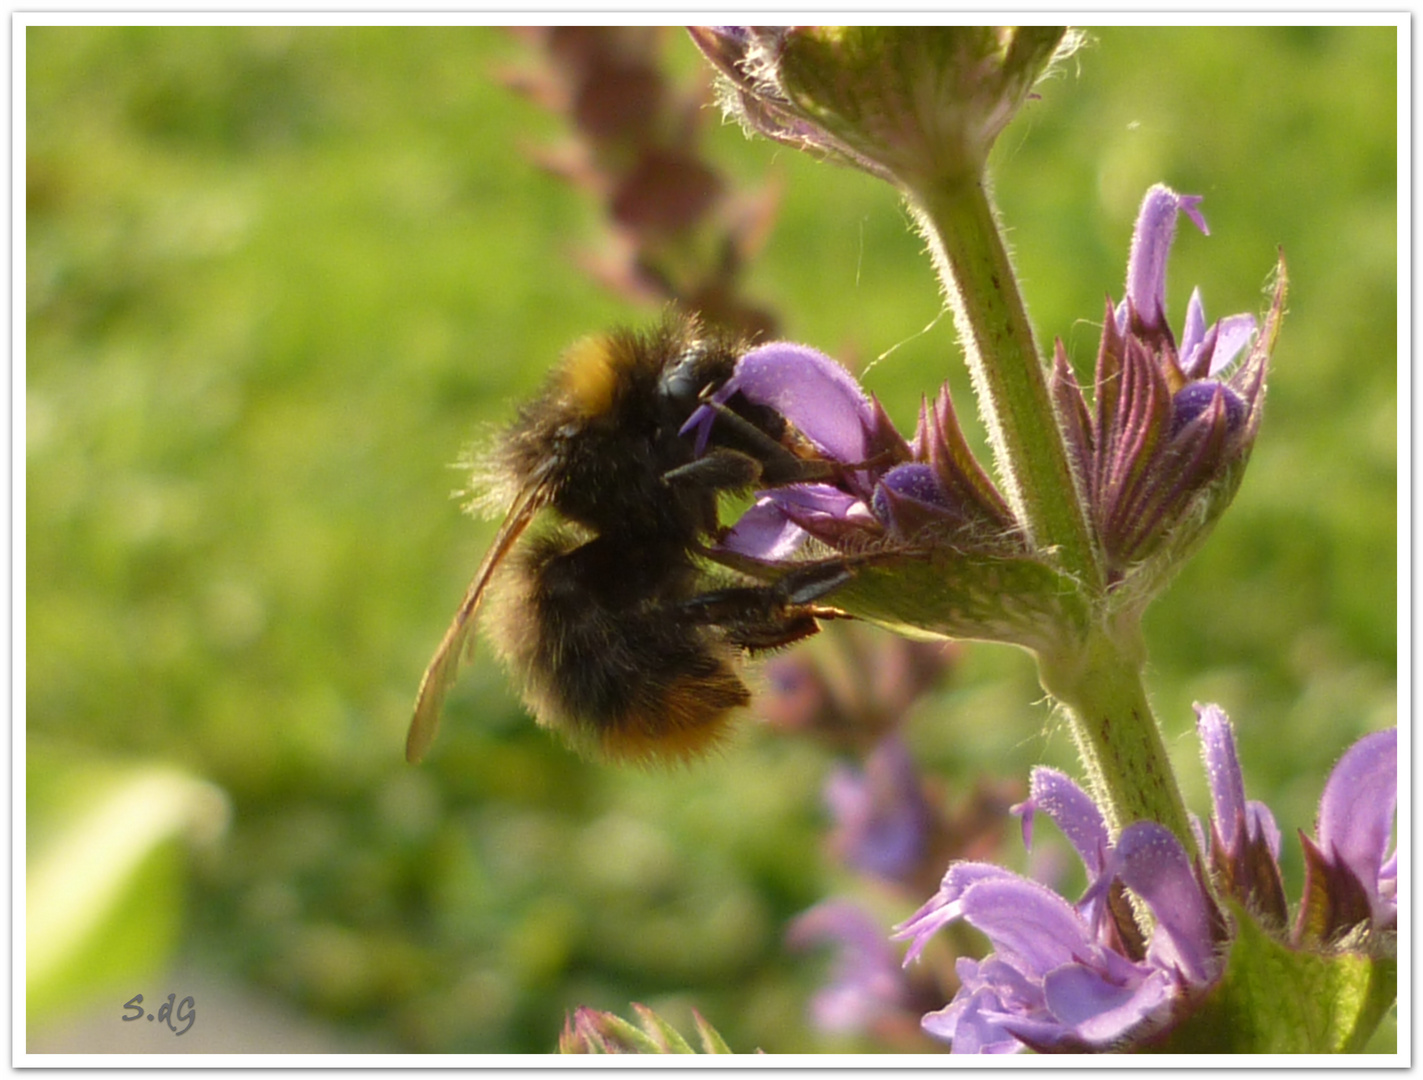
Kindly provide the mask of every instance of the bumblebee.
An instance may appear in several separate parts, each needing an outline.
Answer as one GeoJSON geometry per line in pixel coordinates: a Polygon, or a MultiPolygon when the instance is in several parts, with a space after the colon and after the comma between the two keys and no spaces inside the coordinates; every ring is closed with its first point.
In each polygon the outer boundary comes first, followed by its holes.
{"type": "Polygon", "coordinates": [[[455,678],[487,594],[486,633],[540,723],[558,731],[579,752],[616,760],[684,760],[703,752],[723,738],[734,710],[749,703],[750,694],[737,669],[744,654],[785,646],[818,631],[818,619],[843,614],[815,603],[850,578],[851,570],[834,560],[793,570],[773,583],[709,589],[699,558],[722,532],[717,512],[720,495],[825,478],[836,470],[778,412],[737,395],[718,405],[702,454],[683,426],[732,376],[743,347],[733,338],[706,331],[693,318],[672,314],[647,334],[622,331],[584,340],[566,352],[539,395],[525,405],[478,465],[491,502],[506,508],[505,517],[420,685],[406,748],[407,760],[420,761],[436,736],[442,700],[455,678]]]}

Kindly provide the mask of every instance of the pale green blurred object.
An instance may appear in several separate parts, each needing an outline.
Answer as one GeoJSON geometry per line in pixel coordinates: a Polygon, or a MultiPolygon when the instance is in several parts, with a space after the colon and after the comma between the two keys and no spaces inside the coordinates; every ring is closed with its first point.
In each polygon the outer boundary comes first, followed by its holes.
{"type": "Polygon", "coordinates": [[[182,902],[183,840],[191,844],[213,843],[225,830],[231,813],[226,795],[217,786],[174,768],[158,765],[115,767],[80,764],[45,782],[55,785],[55,798],[43,809],[33,808],[44,799],[33,799],[27,834],[25,903],[27,1020],[31,1024],[88,1002],[110,990],[123,995],[113,1005],[145,990],[143,978],[160,971],[175,939],[182,902]]]}

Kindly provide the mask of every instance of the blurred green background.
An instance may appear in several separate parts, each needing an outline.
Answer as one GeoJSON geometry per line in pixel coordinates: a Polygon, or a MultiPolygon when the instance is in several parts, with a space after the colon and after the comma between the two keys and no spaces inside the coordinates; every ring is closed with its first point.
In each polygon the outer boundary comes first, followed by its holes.
{"type": "MultiPolygon", "coordinates": [[[[559,119],[507,90],[498,77],[527,47],[497,28],[27,28],[26,652],[30,868],[114,786],[161,768],[182,779],[106,915],[30,1000],[31,1048],[66,1049],[66,1025],[94,1010],[110,1031],[134,992],[159,1002],[189,976],[319,1031],[312,1048],[462,1052],[550,1050],[568,1008],[647,1002],[680,1021],[693,1004],[740,1050],[844,1049],[808,1028],[803,1010],[824,963],[782,949],[785,921],[848,881],[822,850],[825,751],[750,724],[719,758],[669,775],[585,764],[533,726],[486,654],[472,664],[448,704],[441,742],[421,768],[401,759],[414,688],[493,530],[459,513],[450,463],[483,425],[506,420],[566,343],[592,329],[650,315],[598,287],[573,258],[601,237],[597,206],[529,160],[563,131],[559,119]]],[[[1279,245],[1293,285],[1261,436],[1240,495],[1208,544],[1149,615],[1150,685],[1193,807],[1205,810],[1191,702],[1218,701],[1236,721],[1249,790],[1275,808],[1298,895],[1294,828],[1309,828],[1327,768],[1359,733],[1396,723],[1397,186],[1396,39],[1394,28],[1167,28],[1100,29],[1004,134],[996,151],[995,190],[1041,341],[1062,336],[1081,372],[1092,362],[1104,295],[1119,296],[1135,207],[1153,181],[1204,196],[1211,237],[1182,228],[1170,268],[1169,303],[1178,326],[1191,286],[1201,285],[1209,317],[1259,310],[1279,245]]],[[[875,180],[757,141],[712,120],[706,154],[746,186],[782,183],[781,211],[747,289],[781,313],[783,332],[861,366],[893,349],[865,379],[906,429],[921,396],[949,377],[967,421],[972,402],[946,317],[928,264],[893,193],[875,180]]],[[[1015,778],[1041,760],[1072,767],[1070,741],[1044,703],[1027,655],[980,645],[911,721],[907,736],[923,764],[957,786],[984,772],[1015,778]]],[[[669,64],[691,76],[700,62],[683,35],[668,33],[669,64]]],[[[242,1049],[287,1048],[263,1026],[242,1049]]],[[[198,1028],[225,1023],[199,999],[198,1028]]]]}

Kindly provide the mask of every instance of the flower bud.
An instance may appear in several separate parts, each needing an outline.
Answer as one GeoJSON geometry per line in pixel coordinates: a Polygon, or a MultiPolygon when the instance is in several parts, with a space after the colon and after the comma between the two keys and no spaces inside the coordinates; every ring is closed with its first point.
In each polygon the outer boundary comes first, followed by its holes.
{"type": "Polygon", "coordinates": [[[1262,410],[1266,370],[1283,314],[1286,280],[1281,262],[1275,292],[1262,333],[1250,314],[1232,315],[1207,326],[1199,288],[1191,296],[1179,347],[1165,316],[1165,274],[1178,216],[1184,214],[1206,233],[1198,196],[1182,196],[1159,184],[1145,196],[1132,241],[1124,300],[1114,308],[1108,305],[1096,367],[1092,408],[1088,407],[1058,341],[1051,384],[1079,474],[1083,477],[1094,524],[1113,585],[1132,579],[1140,596],[1151,596],[1204,537],[1235,494],[1256,435],[1262,410]]]}
{"type": "Polygon", "coordinates": [[[859,167],[912,192],[933,181],[953,176],[979,177],[993,143],[1053,59],[1074,50],[1079,39],[1059,27],[692,27],[692,38],[728,80],[723,104],[752,132],[859,167]]]}

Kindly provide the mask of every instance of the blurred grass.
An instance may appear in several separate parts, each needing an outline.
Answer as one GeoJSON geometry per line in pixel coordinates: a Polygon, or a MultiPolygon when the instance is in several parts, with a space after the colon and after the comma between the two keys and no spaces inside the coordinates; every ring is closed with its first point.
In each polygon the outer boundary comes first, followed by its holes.
{"type": "MultiPolygon", "coordinates": [[[[27,32],[27,723],[30,746],[74,758],[169,761],[224,788],[235,811],[225,844],[197,855],[182,960],[231,972],[300,1010],[373,1033],[394,1050],[547,1051],[572,1006],[681,1008],[694,1003],[737,1048],[815,1049],[801,1013],[817,964],[781,952],[780,928],[835,881],[819,850],[821,751],[748,731],[722,758],[670,776],[580,763],[528,722],[497,668],[481,656],[452,696],[440,744],[428,765],[407,769],[400,753],[414,687],[490,535],[445,497],[461,480],[446,467],[482,425],[505,420],[567,342],[595,327],[645,317],[580,276],[571,254],[597,239],[596,209],[530,163],[526,151],[558,137],[558,121],[502,89],[494,73],[521,56],[514,38],[488,29],[30,27],[27,32]]],[[[995,189],[1041,340],[1062,336],[1080,369],[1090,364],[1105,293],[1119,293],[1135,205],[1155,180],[1204,196],[1211,238],[1183,229],[1169,270],[1171,311],[1200,283],[1209,316],[1259,309],[1278,244],[1288,258],[1293,288],[1261,438],[1236,506],[1149,618],[1150,684],[1196,808],[1204,807],[1190,702],[1216,700],[1236,719],[1251,795],[1270,800],[1285,832],[1309,826],[1326,769],[1355,736],[1396,721],[1397,191],[1395,31],[1376,28],[1103,29],[1000,140],[995,189]]],[[[967,420],[971,398],[945,318],[926,260],[887,188],[712,124],[710,152],[743,182],[784,181],[783,211],[753,276],[754,292],[781,310],[785,332],[861,366],[884,354],[866,381],[906,427],[922,395],[948,376],[967,420]]],[[[1047,714],[1026,656],[979,647],[910,733],[922,759],[949,776],[1021,775],[1039,759],[1071,765],[1069,742],[1047,714]]],[[[677,65],[692,70],[690,45],[672,40],[677,65]]]]}

